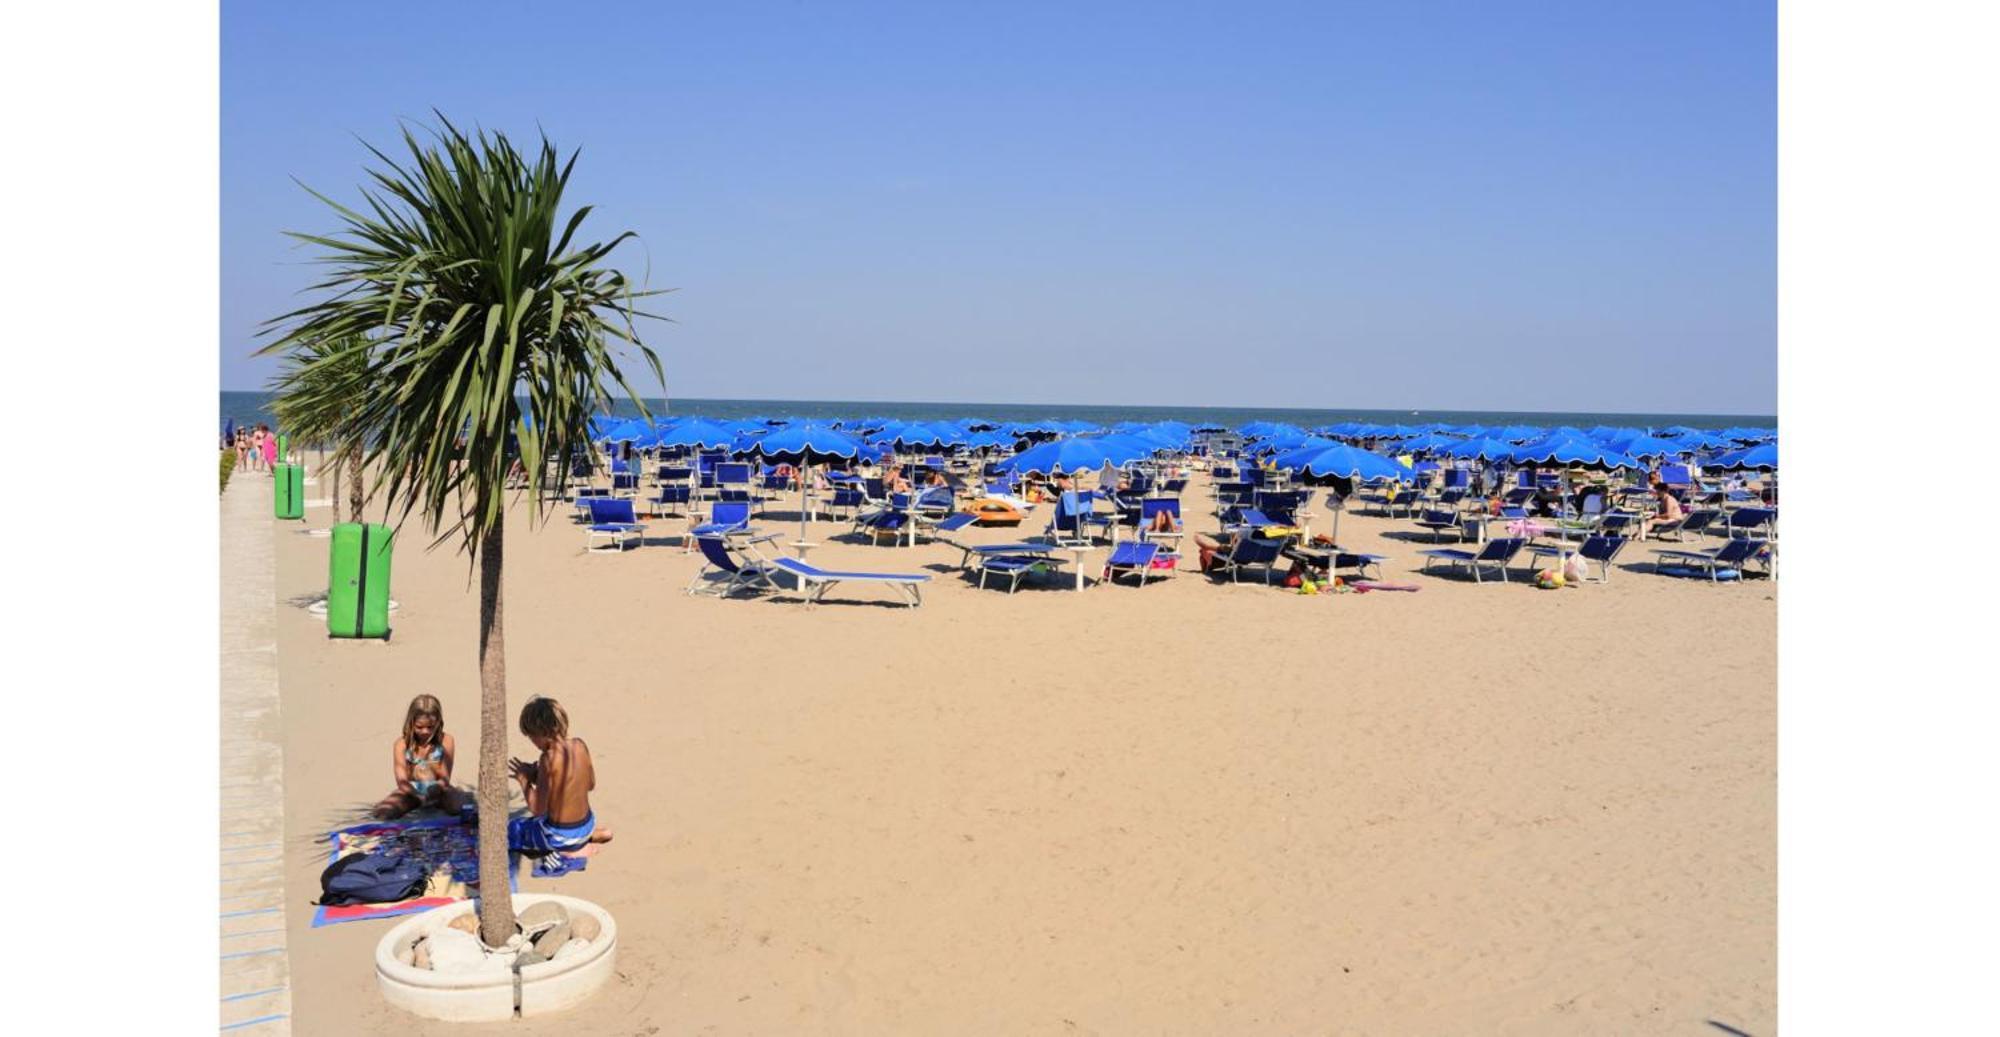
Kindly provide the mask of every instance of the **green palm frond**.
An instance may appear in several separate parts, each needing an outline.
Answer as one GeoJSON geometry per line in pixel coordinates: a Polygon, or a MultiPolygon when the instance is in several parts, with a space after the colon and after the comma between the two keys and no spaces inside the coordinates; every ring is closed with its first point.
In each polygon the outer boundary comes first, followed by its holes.
{"type": "Polygon", "coordinates": [[[289,235],[315,249],[327,275],[309,289],[319,300],[266,322],[264,334],[276,336],[259,354],[291,351],[296,367],[279,385],[279,406],[310,427],[321,421],[364,431],[368,464],[393,511],[422,514],[442,541],[454,538],[471,555],[504,508],[503,480],[517,456],[530,477],[532,501],[561,495],[570,466],[545,464],[587,443],[591,416],[609,412],[613,388],[639,401],[620,364],[620,353],[630,346],[659,383],[664,379],[657,356],[639,340],[637,301],[662,292],[640,289],[606,260],[632,233],[585,245],[575,240],[590,207],[564,215],[560,203],[578,155],[562,160],[547,139],[525,154],[500,133],[464,133],[443,117],[428,144],[404,128],[405,161],[368,146],[384,168],[369,170],[361,206],[350,208],[314,191],[340,218],[340,230],[289,235]]]}

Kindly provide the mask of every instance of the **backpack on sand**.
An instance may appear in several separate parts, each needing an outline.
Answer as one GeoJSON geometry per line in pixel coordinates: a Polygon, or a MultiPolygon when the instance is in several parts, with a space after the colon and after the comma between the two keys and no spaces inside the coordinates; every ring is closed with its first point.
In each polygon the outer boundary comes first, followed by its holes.
{"type": "Polygon", "coordinates": [[[420,895],[428,885],[429,871],[422,863],[403,856],[378,853],[358,853],[345,856],[335,861],[324,870],[321,877],[322,894],[317,904],[331,906],[371,903],[391,903],[420,895]]]}

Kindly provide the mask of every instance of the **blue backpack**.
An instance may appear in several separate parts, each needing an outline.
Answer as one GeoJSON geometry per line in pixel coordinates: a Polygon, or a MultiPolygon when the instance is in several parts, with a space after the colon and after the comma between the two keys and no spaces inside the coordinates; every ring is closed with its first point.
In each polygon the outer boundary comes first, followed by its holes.
{"type": "Polygon", "coordinates": [[[322,895],[316,904],[331,906],[370,903],[392,903],[420,895],[428,885],[429,869],[422,863],[404,856],[379,853],[358,853],[341,857],[326,868],[321,875],[322,895]]]}

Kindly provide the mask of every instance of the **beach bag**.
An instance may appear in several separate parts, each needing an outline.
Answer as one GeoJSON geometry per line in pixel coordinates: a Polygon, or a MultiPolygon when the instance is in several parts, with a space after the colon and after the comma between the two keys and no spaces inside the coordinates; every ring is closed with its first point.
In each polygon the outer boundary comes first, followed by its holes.
{"type": "Polygon", "coordinates": [[[1588,579],[1589,567],[1588,561],[1579,554],[1571,554],[1565,560],[1563,566],[1563,574],[1567,583],[1579,583],[1588,579]]]}
{"type": "Polygon", "coordinates": [[[430,871],[422,863],[404,856],[381,853],[356,853],[342,857],[328,866],[321,875],[322,894],[317,904],[334,905],[392,903],[420,895],[428,885],[430,871]]]}

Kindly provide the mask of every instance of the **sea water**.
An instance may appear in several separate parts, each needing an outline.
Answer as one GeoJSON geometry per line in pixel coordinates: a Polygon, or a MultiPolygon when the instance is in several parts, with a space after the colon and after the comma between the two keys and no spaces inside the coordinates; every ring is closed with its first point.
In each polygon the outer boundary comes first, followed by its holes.
{"type": "MultiPolygon", "coordinates": [[[[682,398],[673,400],[649,399],[646,404],[655,417],[701,416],[722,419],[799,418],[823,421],[885,418],[902,421],[927,421],[978,418],[998,424],[1043,420],[1084,421],[1108,427],[1117,423],[1171,420],[1232,428],[1256,421],[1287,423],[1307,428],[1348,421],[1410,425],[1440,422],[1451,424],[1569,426],[1586,429],[1600,425],[1657,429],[1677,425],[1715,429],[1739,426],[1776,428],[1778,419],[1771,415],[1668,414],[1497,411],[1317,409],[979,403],[704,399],[682,398]]],[[[223,391],[217,428],[232,418],[238,424],[263,422],[278,427],[268,410],[268,393],[223,391]]],[[[639,409],[632,401],[620,399],[612,409],[618,417],[638,417],[639,409]]]]}

